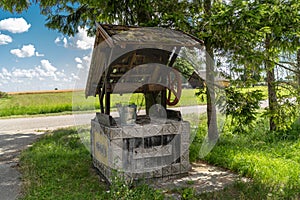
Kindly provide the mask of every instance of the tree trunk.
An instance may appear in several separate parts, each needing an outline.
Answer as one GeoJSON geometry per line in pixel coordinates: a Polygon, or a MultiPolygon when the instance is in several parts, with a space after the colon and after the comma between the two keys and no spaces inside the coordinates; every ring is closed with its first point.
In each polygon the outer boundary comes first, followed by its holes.
{"type": "MultiPolygon", "coordinates": [[[[214,81],[215,83],[214,76],[214,56],[213,49],[211,43],[208,38],[203,41],[205,42],[206,52],[206,85],[207,93],[206,91],[207,97],[207,118],[208,134],[208,138],[210,141],[214,141],[219,138],[217,137],[219,136],[217,128],[217,119],[215,103],[215,96],[214,81]]],[[[209,17],[211,15],[212,1],[210,0],[205,0],[204,3],[204,10],[205,14],[209,17]]]]}
{"type": "MultiPolygon", "coordinates": [[[[270,115],[270,119],[269,123],[270,127],[270,131],[274,131],[276,130],[276,126],[274,114],[276,113],[277,103],[277,99],[275,83],[275,75],[274,64],[272,64],[269,60],[269,55],[268,55],[265,62],[265,65],[267,73],[267,78],[268,92],[268,96],[270,115]]],[[[268,35],[267,34],[265,42],[265,47],[267,53],[270,49],[270,36],[268,35]]]]}
{"type": "Polygon", "coordinates": [[[208,133],[208,137],[210,141],[214,141],[219,138],[217,137],[219,136],[217,126],[217,122],[216,107],[215,105],[216,101],[215,93],[214,66],[214,59],[213,50],[210,45],[211,44],[206,44],[206,52],[207,50],[206,57],[206,86],[207,92],[206,90],[207,98],[207,119],[208,133]]]}
{"type": "Polygon", "coordinates": [[[300,93],[300,47],[297,51],[297,67],[296,65],[297,69],[295,70],[299,73],[296,74],[298,86],[299,91],[300,93]]]}

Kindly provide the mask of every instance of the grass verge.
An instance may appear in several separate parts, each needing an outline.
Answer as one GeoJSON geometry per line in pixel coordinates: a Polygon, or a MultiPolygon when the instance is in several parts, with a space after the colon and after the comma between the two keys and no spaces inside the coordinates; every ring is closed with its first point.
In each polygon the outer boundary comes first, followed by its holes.
{"type": "Polygon", "coordinates": [[[32,146],[23,152],[20,159],[20,168],[23,175],[23,195],[22,199],[30,200],[37,199],[104,199],[163,199],[162,192],[154,190],[145,185],[134,187],[129,184],[125,184],[122,180],[116,179],[109,191],[107,185],[99,181],[98,176],[92,166],[91,158],[88,151],[81,142],[77,134],[76,129],[69,128],[55,131],[49,133],[44,136],[32,146]]]}
{"type": "MultiPolygon", "coordinates": [[[[300,139],[299,134],[300,126],[295,124],[291,131],[283,133],[269,132],[265,131],[265,121],[261,123],[257,123],[257,128],[250,133],[237,135],[228,133],[221,135],[218,143],[208,155],[204,159],[209,163],[227,168],[237,172],[243,176],[250,177],[253,181],[252,183],[239,183],[232,187],[228,188],[228,193],[233,193],[230,199],[235,198],[240,199],[300,199],[300,139]],[[256,190],[260,192],[247,192],[247,190],[252,191],[256,190]]],[[[191,147],[190,155],[193,160],[197,159],[201,145],[203,136],[206,132],[205,126],[200,126],[199,130],[191,147]]],[[[202,195],[202,197],[217,199],[225,199],[224,191],[202,195]]]]}
{"type": "MultiPolygon", "coordinates": [[[[270,133],[265,131],[265,121],[261,123],[257,123],[257,127],[252,133],[239,135],[227,133],[222,135],[213,150],[205,158],[209,163],[224,167],[235,171],[244,176],[251,178],[252,182],[237,182],[221,191],[197,195],[192,187],[188,188],[183,188],[179,192],[183,199],[278,199],[300,199],[300,138],[299,136],[300,126],[296,123],[291,131],[283,133],[270,133]]],[[[80,140],[75,129],[69,128],[51,132],[43,137],[31,147],[22,153],[20,163],[23,176],[24,187],[23,188],[24,195],[23,199],[163,199],[164,197],[161,191],[152,189],[145,185],[138,185],[136,188],[129,184],[125,184],[122,180],[116,179],[109,191],[106,185],[100,182],[95,172],[92,168],[91,159],[89,153],[80,140]]],[[[190,157],[192,161],[198,159],[200,149],[206,130],[204,122],[200,127],[190,148],[190,157]]]]}

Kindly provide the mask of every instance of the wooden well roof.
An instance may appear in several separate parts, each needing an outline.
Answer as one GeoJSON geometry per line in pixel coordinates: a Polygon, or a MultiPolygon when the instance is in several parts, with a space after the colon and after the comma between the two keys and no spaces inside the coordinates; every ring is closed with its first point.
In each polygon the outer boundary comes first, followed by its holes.
{"type": "MultiPolygon", "coordinates": [[[[97,29],[93,52],[86,88],[86,97],[91,96],[95,96],[103,91],[105,80],[107,85],[105,89],[113,87],[113,83],[117,82],[120,77],[127,71],[137,66],[149,63],[157,63],[165,65],[168,65],[176,60],[176,56],[174,57],[174,51],[179,51],[183,47],[192,48],[197,46],[202,48],[204,44],[203,41],[188,34],[182,32],[169,29],[130,26],[110,25],[99,25],[97,29]]],[[[147,69],[145,69],[143,74],[138,73],[140,79],[146,78],[147,74],[147,69]]]]}

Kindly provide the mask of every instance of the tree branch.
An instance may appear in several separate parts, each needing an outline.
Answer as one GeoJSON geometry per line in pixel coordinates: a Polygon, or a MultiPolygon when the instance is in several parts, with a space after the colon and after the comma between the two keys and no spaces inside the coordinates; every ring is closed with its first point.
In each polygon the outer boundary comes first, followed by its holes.
{"type": "Polygon", "coordinates": [[[271,62],[274,62],[274,64],[279,66],[287,70],[294,72],[296,74],[300,74],[300,71],[295,70],[288,67],[284,65],[277,62],[272,61],[268,60],[271,62]]]}

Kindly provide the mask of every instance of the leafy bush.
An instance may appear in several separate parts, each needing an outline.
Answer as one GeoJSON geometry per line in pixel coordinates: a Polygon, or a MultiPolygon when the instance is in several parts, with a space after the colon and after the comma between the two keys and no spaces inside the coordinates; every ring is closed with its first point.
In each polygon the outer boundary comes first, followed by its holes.
{"type": "Polygon", "coordinates": [[[230,124],[233,133],[239,133],[248,132],[254,127],[260,105],[260,101],[264,98],[261,90],[256,90],[248,92],[241,92],[232,87],[225,88],[226,93],[225,97],[220,98],[217,102],[221,104],[222,111],[225,115],[231,119],[230,124]]]}
{"type": "Polygon", "coordinates": [[[8,96],[9,95],[5,92],[0,91],[0,98],[7,98],[8,96]]]}

